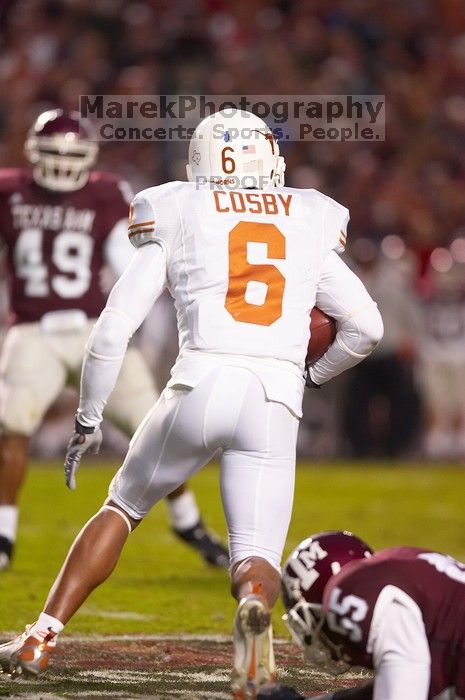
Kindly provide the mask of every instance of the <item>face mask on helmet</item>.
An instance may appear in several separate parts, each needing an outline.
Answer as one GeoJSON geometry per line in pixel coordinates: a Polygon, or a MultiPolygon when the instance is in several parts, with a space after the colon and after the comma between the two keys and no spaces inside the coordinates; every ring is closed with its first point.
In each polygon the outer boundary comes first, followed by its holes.
{"type": "Polygon", "coordinates": [[[324,667],[326,671],[337,675],[346,671],[348,666],[343,658],[340,647],[332,642],[324,633],[323,596],[326,585],[332,576],[337,574],[345,564],[351,561],[372,556],[372,549],[360,539],[348,532],[324,532],[306,539],[294,550],[284,565],[282,581],[282,596],[286,612],[283,619],[291,634],[294,641],[303,648],[306,660],[324,667]]]}
{"type": "Polygon", "coordinates": [[[214,183],[233,189],[241,188],[250,189],[267,189],[284,185],[285,160],[279,153],[279,147],[266,123],[252,113],[235,109],[230,109],[213,114],[202,121],[197,127],[191,139],[189,147],[189,162],[186,167],[188,180],[200,184],[214,183]]]}
{"type": "Polygon", "coordinates": [[[88,179],[90,170],[96,160],[98,153],[98,145],[94,142],[96,135],[89,121],[81,118],[79,114],[75,112],[67,113],[60,109],[43,112],[30,129],[25,145],[25,155],[33,167],[32,171],[35,182],[41,186],[53,191],[62,192],[68,192],[77,190],[83,187],[88,179]]]}
{"type": "Polygon", "coordinates": [[[322,668],[328,673],[336,676],[346,672],[350,666],[344,659],[341,649],[326,636],[323,630],[324,619],[321,605],[312,604],[302,600],[288,609],[288,612],[283,615],[283,620],[291,634],[293,641],[302,648],[305,660],[308,664],[322,668]]]}

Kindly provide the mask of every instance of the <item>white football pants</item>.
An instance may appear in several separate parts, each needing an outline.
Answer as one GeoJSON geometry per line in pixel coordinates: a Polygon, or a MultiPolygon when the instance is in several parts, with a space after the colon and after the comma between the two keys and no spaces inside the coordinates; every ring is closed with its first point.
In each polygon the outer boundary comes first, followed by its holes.
{"type": "Polygon", "coordinates": [[[283,404],[267,401],[261,382],[252,371],[236,366],[222,366],[213,370],[194,388],[166,388],[152,410],[147,415],[132,439],[125,461],[110,484],[109,497],[134,519],[141,519],[149,512],[152,506],[188,479],[212,458],[216,451],[221,450],[221,493],[228,527],[231,564],[252,556],[262,557],[279,570],[281,558],[291,515],[294,488],[295,456],[298,420],[283,404]]]}
{"type": "MultiPolygon", "coordinates": [[[[66,332],[44,332],[39,323],[25,323],[14,326],[9,330],[0,354],[0,432],[30,436],[40,425],[48,408],[52,405],[66,385],[78,385],[85,345],[96,319],[87,322],[82,330],[66,332]]],[[[158,396],[153,377],[140,351],[135,347],[128,347],[115,388],[106,406],[105,417],[129,436],[133,435],[137,427],[158,396]]]]}

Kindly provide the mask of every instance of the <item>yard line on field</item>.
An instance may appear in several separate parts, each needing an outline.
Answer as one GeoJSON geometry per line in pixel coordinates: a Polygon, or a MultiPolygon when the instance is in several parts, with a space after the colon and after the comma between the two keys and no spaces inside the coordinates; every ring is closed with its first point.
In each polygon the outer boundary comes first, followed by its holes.
{"type": "MultiPolygon", "coordinates": [[[[201,642],[225,644],[232,642],[232,636],[219,634],[212,635],[192,634],[173,634],[144,634],[108,635],[76,635],[64,637],[60,637],[60,644],[64,644],[96,642],[124,642],[126,641],[135,642],[139,641],[144,642],[157,641],[182,642],[201,642]]],[[[286,640],[276,640],[278,644],[282,643],[286,643],[286,640]]]]}
{"type": "MultiPolygon", "coordinates": [[[[144,642],[157,641],[180,642],[202,642],[224,644],[232,643],[232,635],[216,634],[190,634],[186,633],[174,634],[170,633],[162,634],[149,634],[103,635],[69,635],[65,637],[60,637],[60,644],[71,644],[75,642],[81,643],[94,642],[122,642],[129,641],[134,642],[139,641],[144,642]]],[[[291,640],[283,638],[274,638],[274,644],[278,645],[288,645],[291,640]]],[[[16,634],[12,632],[2,634],[6,634],[16,634]]]]}
{"type": "Polygon", "coordinates": [[[31,693],[33,694],[28,693],[27,695],[22,694],[20,695],[8,695],[9,700],[23,700],[27,697],[27,700],[68,700],[64,696],[60,696],[52,694],[37,693],[31,693]]]}
{"type": "Polygon", "coordinates": [[[88,606],[84,606],[80,611],[80,615],[88,617],[97,617],[105,619],[113,619],[130,620],[147,621],[155,618],[155,615],[145,614],[132,611],[123,611],[107,610],[88,606]]]}
{"type": "MultiPolygon", "coordinates": [[[[228,682],[230,679],[230,668],[226,669],[218,669],[210,672],[198,671],[194,671],[189,674],[189,682],[192,683],[219,682],[228,682]]],[[[186,679],[186,671],[170,671],[166,672],[157,672],[162,675],[167,673],[169,677],[177,681],[186,679]]]]}
{"type": "MultiPolygon", "coordinates": [[[[63,632],[59,639],[60,645],[65,644],[93,642],[111,642],[138,641],[147,642],[154,641],[191,642],[228,643],[232,641],[232,635],[215,634],[211,635],[181,633],[179,634],[143,634],[107,635],[101,634],[97,635],[91,634],[85,635],[81,634],[71,635],[63,632]]],[[[8,630],[4,631],[0,631],[0,639],[10,639],[18,634],[18,630],[8,630]]],[[[289,643],[289,640],[281,639],[275,639],[274,642],[278,644],[284,644],[289,643]]]]}

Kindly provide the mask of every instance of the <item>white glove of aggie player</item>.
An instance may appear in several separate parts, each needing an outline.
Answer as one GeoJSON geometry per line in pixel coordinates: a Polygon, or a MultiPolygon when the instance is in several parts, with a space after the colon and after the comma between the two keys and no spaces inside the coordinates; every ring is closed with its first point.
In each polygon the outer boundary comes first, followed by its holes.
{"type": "Polygon", "coordinates": [[[83,455],[90,450],[92,454],[98,454],[102,441],[102,433],[99,426],[89,427],[83,426],[75,417],[75,430],[68,444],[64,465],[64,469],[66,485],[73,491],[76,487],[76,473],[83,455]]]}

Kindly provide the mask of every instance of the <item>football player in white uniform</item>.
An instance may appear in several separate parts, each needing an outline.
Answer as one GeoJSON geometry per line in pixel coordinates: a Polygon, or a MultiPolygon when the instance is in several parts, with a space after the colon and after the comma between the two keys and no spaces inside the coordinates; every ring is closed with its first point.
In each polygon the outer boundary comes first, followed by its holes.
{"type": "Polygon", "coordinates": [[[339,258],[345,244],[348,209],[316,191],[283,187],[284,160],[266,123],[248,112],[217,113],[200,123],[189,146],[188,182],[173,182],[141,192],[133,199],[128,234],[137,252],[113,290],[89,340],[81,381],[81,400],[65,463],[66,482],[74,489],[76,469],[84,452],[98,447],[103,407],[115,384],[127,343],[166,285],[177,307],[180,351],[168,385],[135,434],[124,462],[111,484],[107,501],[78,535],[37,622],[22,635],[0,648],[0,663],[8,671],[38,674],[46,665],[59,633],[93,589],[110,575],[129,534],[158,500],[203,466],[219,450],[221,457],[221,490],[229,534],[232,593],[239,603],[234,624],[233,696],[237,698],[255,698],[258,687],[272,680],[275,672],[270,612],[280,590],[280,562],[292,509],[296,438],[302,403],[310,311],[315,304],[338,321],[336,341],[309,371],[310,382],[318,386],[365,358],[382,337],[382,323],[377,307],[359,280],[339,258]],[[35,650],[34,661],[29,662],[31,646],[35,650]]]}

